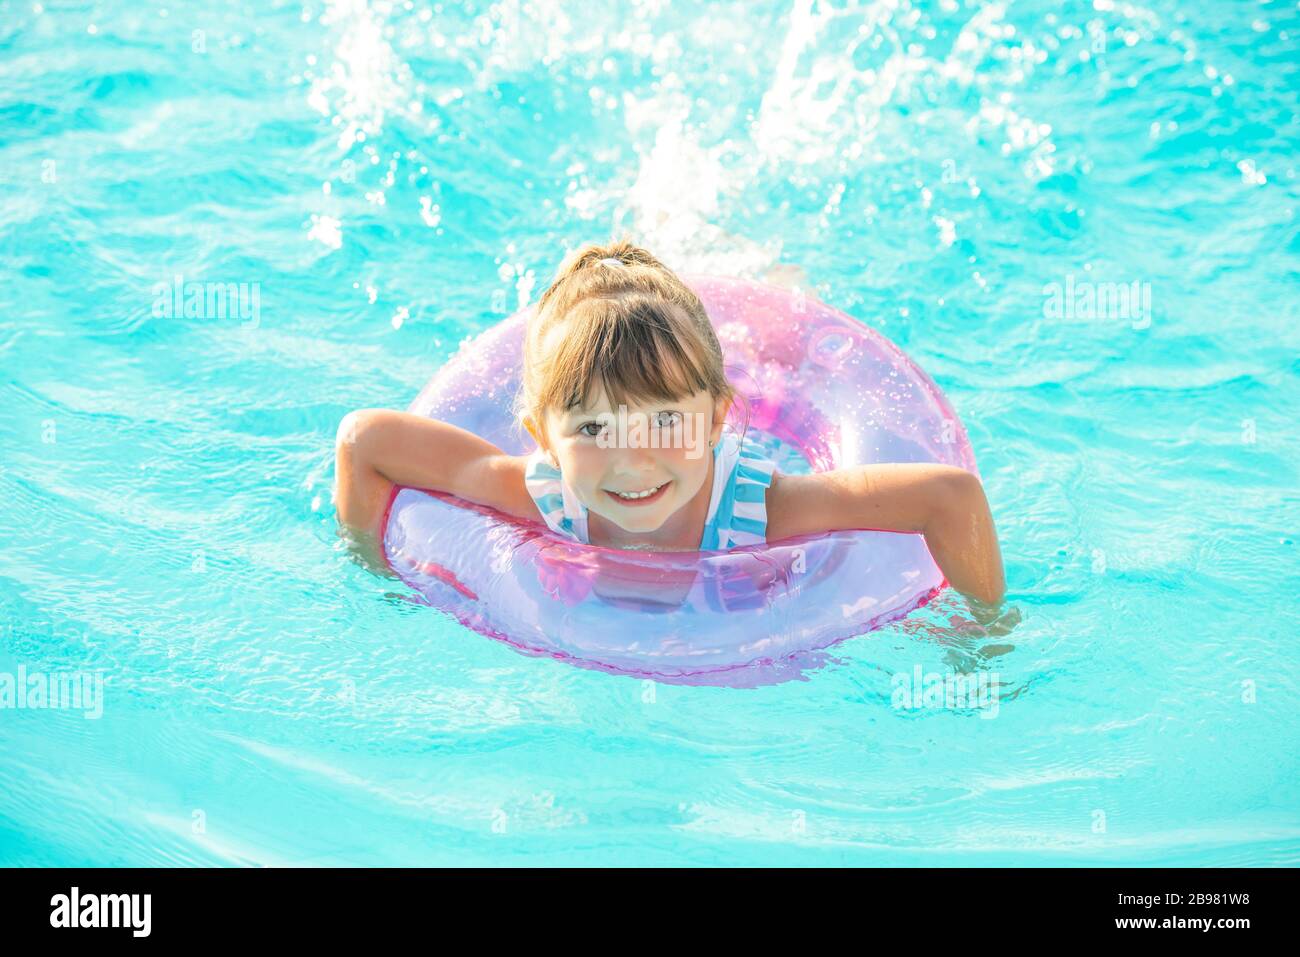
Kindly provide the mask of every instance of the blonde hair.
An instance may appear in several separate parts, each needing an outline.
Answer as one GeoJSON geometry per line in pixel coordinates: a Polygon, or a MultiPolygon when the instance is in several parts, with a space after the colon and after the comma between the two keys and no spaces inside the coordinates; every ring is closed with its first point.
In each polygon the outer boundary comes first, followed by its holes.
{"type": "Polygon", "coordinates": [[[650,253],[624,237],[604,245],[588,243],[567,257],[541,298],[528,325],[523,354],[523,380],[515,402],[516,422],[530,417],[544,438],[545,412],[585,407],[595,386],[602,386],[613,406],[632,402],[679,399],[703,390],[717,399],[735,400],[737,394],[724,373],[722,351],[711,322],[699,298],[674,273],[650,253]]]}

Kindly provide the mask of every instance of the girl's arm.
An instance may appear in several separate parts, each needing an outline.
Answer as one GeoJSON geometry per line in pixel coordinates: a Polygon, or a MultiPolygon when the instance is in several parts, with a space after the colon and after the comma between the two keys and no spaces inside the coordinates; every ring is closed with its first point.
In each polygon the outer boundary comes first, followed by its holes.
{"type": "Polygon", "coordinates": [[[768,540],[774,540],[841,529],[871,529],[923,534],[932,557],[954,589],[979,602],[997,606],[1005,595],[1004,571],[994,525],[981,483],[974,474],[953,466],[933,464],[894,464],[862,466],[808,475],[776,474],[768,493],[768,540]]]}
{"type": "Polygon", "coordinates": [[[383,530],[379,527],[394,486],[406,486],[443,491],[521,518],[540,518],[523,481],[525,458],[507,455],[491,443],[457,426],[404,412],[382,409],[364,409],[347,414],[339,426],[336,445],[336,510],[340,522],[371,560],[378,557],[383,530]]]}

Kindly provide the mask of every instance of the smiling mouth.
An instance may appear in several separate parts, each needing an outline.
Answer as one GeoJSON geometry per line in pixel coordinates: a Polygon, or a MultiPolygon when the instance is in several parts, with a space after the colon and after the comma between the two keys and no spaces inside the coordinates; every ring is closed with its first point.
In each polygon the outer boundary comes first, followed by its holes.
{"type": "Polygon", "coordinates": [[[663,496],[665,490],[671,482],[666,482],[658,486],[645,490],[629,493],[621,493],[606,489],[602,489],[615,501],[624,505],[644,505],[656,501],[663,496]]]}

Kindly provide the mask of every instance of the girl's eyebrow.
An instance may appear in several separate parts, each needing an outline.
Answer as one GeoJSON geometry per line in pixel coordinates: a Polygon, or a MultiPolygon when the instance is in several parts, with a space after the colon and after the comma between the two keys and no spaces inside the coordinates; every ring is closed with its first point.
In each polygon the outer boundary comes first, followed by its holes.
{"type": "MultiPolygon", "coordinates": [[[[567,420],[573,422],[580,420],[593,421],[601,416],[616,417],[616,413],[611,411],[585,412],[575,412],[568,413],[567,420]]],[[[652,415],[669,412],[680,412],[681,410],[674,405],[666,404],[661,407],[653,407],[642,414],[652,415]]],[[[628,410],[635,415],[637,410],[628,410]]]]}
{"type": "MultiPolygon", "coordinates": [[[[681,405],[690,400],[689,399],[673,399],[653,400],[644,404],[643,408],[648,411],[660,411],[679,410],[681,405]]],[[[591,416],[604,414],[611,415],[616,414],[616,410],[608,408],[588,410],[584,408],[569,409],[565,414],[572,417],[591,416]]],[[[629,406],[629,412],[639,411],[629,406]]]]}

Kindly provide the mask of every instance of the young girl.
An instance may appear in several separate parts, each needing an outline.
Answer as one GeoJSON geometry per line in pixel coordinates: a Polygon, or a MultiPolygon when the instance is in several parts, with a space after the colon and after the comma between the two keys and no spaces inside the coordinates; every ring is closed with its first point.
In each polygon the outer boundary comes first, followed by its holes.
{"type": "Polygon", "coordinates": [[[953,587],[977,603],[996,605],[1004,598],[1004,576],[995,529],[981,484],[975,476],[957,467],[935,464],[880,464],[805,475],[779,474],[748,438],[735,432],[725,419],[737,394],[724,376],[721,349],[703,305],[675,274],[645,250],[623,240],[604,246],[589,244],[569,258],[542,297],[528,329],[516,415],[538,445],[534,453],[516,457],[460,427],[401,412],[372,408],[349,413],[338,429],[336,506],[341,524],[371,559],[380,553],[383,515],[394,485],[438,489],[522,519],[544,522],[555,531],[580,542],[604,546],[666,550],[722,549],[831,530],[866,528],[923,534],[931,554],[953,587]]]}

